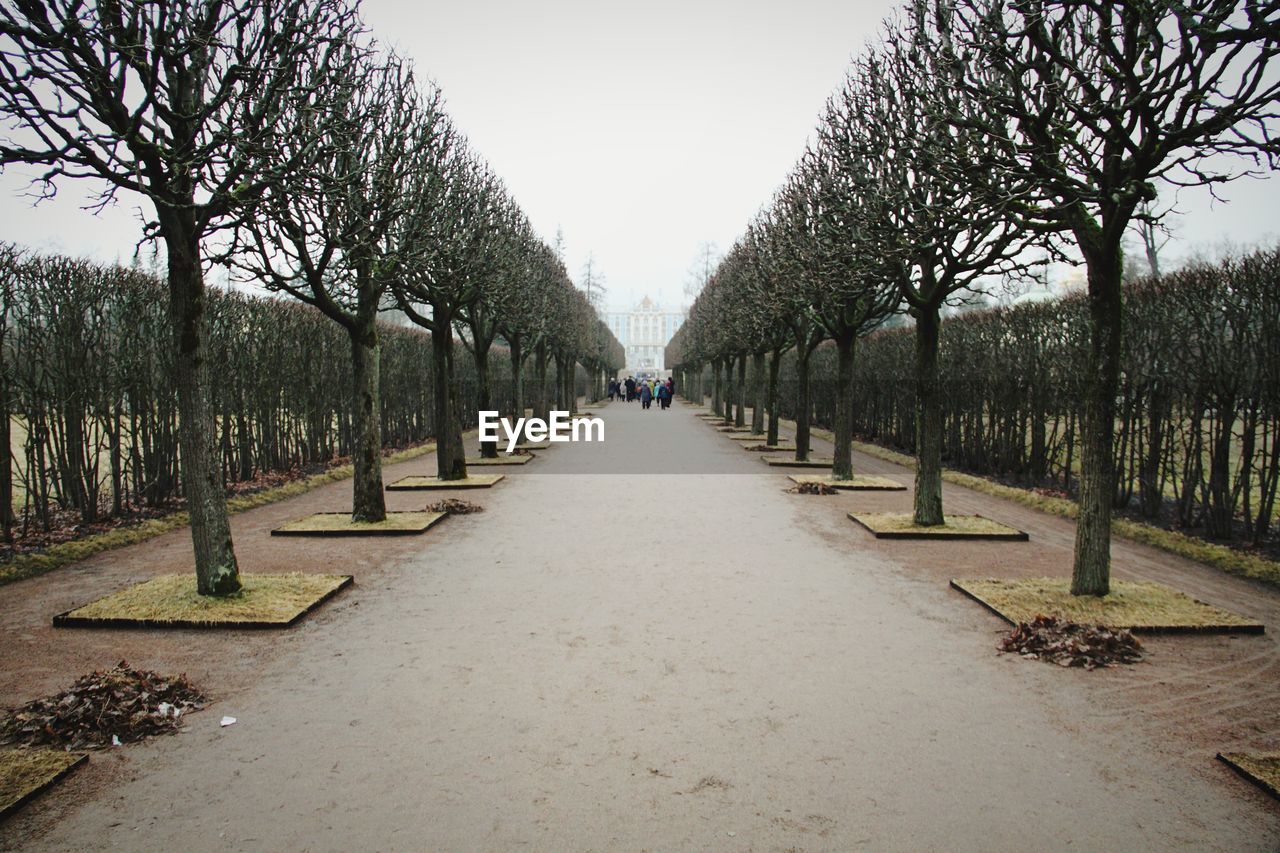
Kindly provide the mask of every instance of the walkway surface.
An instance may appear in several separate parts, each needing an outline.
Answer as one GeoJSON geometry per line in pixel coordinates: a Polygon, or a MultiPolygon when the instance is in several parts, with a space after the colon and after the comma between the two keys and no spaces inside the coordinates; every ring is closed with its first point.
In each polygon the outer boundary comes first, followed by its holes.
{"type": "MultiPolygon", "coordinates": [[[[1035,526],[1032,544],[933,545],[894,550],[860,532],[843,514],[854,507],[909,507],[909,493],[830,498],[785,494],[785,478],[698,420],[690,407],[641,411],[638,405],[610,405],[604,445],[556,445],[489,492],[469,492],[487,511],[454,518],[422,537],[362,554],[360,544],[270,543],[281,554],[326,570],[354,568],[358,585],[285,636],[180,633],[159,642],[196,647],[200,656],[233,659],[220,666],[192,664],[221,687],[219,702],[189,721],[187,733],[93,760],[101,768],[4,830],[5,845],[78,850],[1272,850],[1280,837],[1280,809],[1212,761],[1213,746],[1178,735],[1162,683],[1208,702],[1253,709],[1244,682],[1275,677],[1275,642],[1269,637],[1154,640],[1152,662],[1126,670],[1076,672],[995,654],[1002,625],[946,587],[931,568],[990,575],[994,563],[1038,562],[1067,549],[1069,524],[1002,503],[1013,523],[1035,526]],[[1187,656],[1229,656],[1249,672],[1240,678],[1244,699],[1219,702],[1214,674],[1187,670],[1187,656]],[[218,728],[223,714],[238,718],[234,727],[218,728]]],[[[340,509],[349,484],[237,518],[237,546],[267,548],[265,529],[324,502],[340,509]]],[[[1276,597],[1230,581],[1220,589],[1252,614],[1275,617],[1276,597]]],[[[91,562],[71,578],[118,586],[124,551],[91,562]]],[[[141,561],[182,554],[182,538],[128,549],[141,561]]],[[[143,652],[147,635],[121,631],[133,664],[152,663],[143,652]]],[[[112,635],[82,631],[102,647],[96,665],[110,665],[112,635]]],[[[48,576],[29,583],[44,597],[42,607],[58,600],[48,576]]],[[[910,483],[910,472],[880,463],[875,469],[910,483]]],[[[429,461],[399,468],[420,473],[429,461]]]]}

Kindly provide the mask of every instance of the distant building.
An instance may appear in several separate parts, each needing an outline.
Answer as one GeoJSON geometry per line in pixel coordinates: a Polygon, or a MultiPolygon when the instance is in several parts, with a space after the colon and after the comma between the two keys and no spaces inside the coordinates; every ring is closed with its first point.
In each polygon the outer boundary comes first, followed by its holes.
{"type": "Polygon", "coordinates": [[[661,307],[646,296],[631,311],[611,312],[605,315],[605,323],[625,349],[626,364],[623,374],[651,373],[665,370],[664,359],[664,349],[685,320],[685,312],[661,307]]]}

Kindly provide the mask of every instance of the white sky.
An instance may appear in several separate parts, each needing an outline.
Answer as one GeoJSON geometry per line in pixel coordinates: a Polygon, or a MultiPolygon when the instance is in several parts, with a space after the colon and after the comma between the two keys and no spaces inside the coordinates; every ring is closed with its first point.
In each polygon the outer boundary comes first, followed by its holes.
{"type": "MultiPolygon", "coordinates": [[[[876,30],[893,3],[816,0],[613,3],[595,0],[479,0],[472,2],[364,0],[365,18],[377,37],[412,57],[420,72],[441,84],[451,116],[501,177],[548,243],[562,227],[570,272],[577,280],[589,252],[605,276],[610,306],[627,309],[646,294],[671,306],[683,302],[683,284],[703,240],[726,250],[784,177],[804,145],[828,94],[841,84],[849,59],[876,30]]],[[[96,217],[79,209],[87,190],[68,181],[59,199],[33,209],[21,195],[30,171],[11,166],[0,178],[1,237],[36,248],[88,255],[107,261],[130,258],[138,236],[137,199],[122,196],[120,205],[96,217]]],[[[1177,243],[1168,247],[1166,265],[1193,249],[1274,239],[1280,229],[1275,180],[1238,182],[1218,191],[1231,203],[1212,205],[1204,191],[1184,191],[1178,205],[1186,212],[1170,221],[1177,243]]]]}

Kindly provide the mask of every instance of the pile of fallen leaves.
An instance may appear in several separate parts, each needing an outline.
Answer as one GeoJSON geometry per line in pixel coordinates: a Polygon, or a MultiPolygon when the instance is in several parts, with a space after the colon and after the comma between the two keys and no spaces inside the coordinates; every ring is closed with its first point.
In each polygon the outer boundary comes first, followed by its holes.
{"type": "Polygon", "coordinates": [[[1089,670],[1121,663],[1132,664],[1142,660],[1142,646],[1128,629],[1115,630],[1099,625],[1092,626],[1060,621],[1056,617],[1039,615],[1031,622],[1018,624],[999,646],[1000,651],[1020,654],[1023,658],[1036,659],[1066,667],[1081,666],[1089,670]]]}
{"type": "Polygon", "coordinates": [[[744,449],[750,451],[763,452],[778,451],[778,446],[771,446],[767,444],[752,444],[745,447],[744,449]]]}
{"type": "Polygon", "coordinates": [[[8,711],[0,722],[0,743],[37,746],[50,745],[71,749],[104,748],[178,730],[184,713],[204,708],[205,696],[183,676],[165,677],[154,672],[134,670],[122,661],[112,669],[82,677],[67,691],[28,703],[20,708],[8,711]]]}
{"type": "Polygon", "coordinates": [[[470,514],[484,511],[484,507],[466,500],[454,498],[446,498],[426,506],[426,510],[432,512],[440,512],[452,514],[470,514]]]}
{"type": "Polygon", "coordinates": [[[818,482],[801,482],[787,490],[790,493],[798,494],[821,495],[833,495],[838,493],[837,489],[824,483],[818,482]]]}

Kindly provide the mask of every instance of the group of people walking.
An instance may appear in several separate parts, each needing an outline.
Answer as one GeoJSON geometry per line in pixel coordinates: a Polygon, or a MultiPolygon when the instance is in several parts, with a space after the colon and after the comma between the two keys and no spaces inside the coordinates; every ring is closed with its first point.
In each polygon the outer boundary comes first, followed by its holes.
{"type": "Polygon", "coordinates": [[[670,407],[674,392],[674,383],[672,378],[662,381],[655,379],[638,379],[629,376],[624,380],[610,380],[608,390],[610,400],[640,401],[643,409],[649,409],[655,399],[662,410],[670,407]]]}

